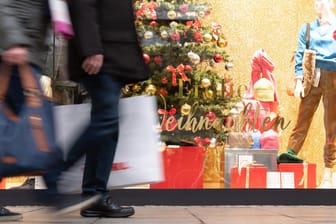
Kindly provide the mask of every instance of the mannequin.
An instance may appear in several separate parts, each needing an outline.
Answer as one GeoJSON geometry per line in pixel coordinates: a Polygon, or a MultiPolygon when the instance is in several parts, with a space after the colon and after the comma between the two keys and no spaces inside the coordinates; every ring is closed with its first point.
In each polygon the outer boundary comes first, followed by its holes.
{"type": "Polygon", "coordinates": [[[320,188],[329,188],[336,187],[336,183],[332,183],[332,169],[336,163],[336,60],[336,41],[332,35],[336,29],[336,19],[332,9],[335,7],[333,0],[314,0],[314,5],[317,17],[316,20],[310,23],[310,49],[316,52],[315,66],[313,84],[308,92],[304,92],[304,86],[302,82],[303,78],[303,56],[306,45],[306,24],[303,25],[300,30],[297,50],[295,56],[295,68],[296,84],[294,92],[295,97],[301,98],[296,124],[288,141],[287,151],[278,156],[278,163],[302,163],[303,159],[299,158],[297,155],[300,151],[307,135],[311,122],[322,97],[324,112],[325,139],[324,147],[324,161],[325,169],[320,188]]]}

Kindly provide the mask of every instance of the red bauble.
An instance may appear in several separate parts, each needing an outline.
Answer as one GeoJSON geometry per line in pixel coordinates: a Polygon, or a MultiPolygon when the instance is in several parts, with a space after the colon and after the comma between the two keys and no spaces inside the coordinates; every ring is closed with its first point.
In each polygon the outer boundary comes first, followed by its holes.
{"type": "Polygon", "coordinates": [[[161,96],[166,96],[168,93],[169,92],[165,89],[163,88],[160,88],[158,92],[159,92],[159,94],[163,95],[161,96]]]}
{"type": "Polygon", "coordinates": [[[333,37],[335,41],[336,39],[336,30],[333,32],[333,37]]]}
{"type": "Polygon", "coordinates": [[[167,84],[168,82],[168,78],[167,77],[163,77],[161,80],[162,85],[163,84],[167,84]]]}
{"type": "Polygon", "coordinates": [[[163,60],[161,56],[155,56],[154,59],[154,63],[158,65],[162,64],[162,60],[163,60]]]}
{"type": "Polygon", "coordinates": [[[148,64],[150,61],[151,60],[149,55],[147,54],[143,54],[143,58],[145,62],[145,64],[148,64]]]}
{"type": "Polygon", "coordinates": [[[176,41],[180,40],[180,33],[176,31],[175,31],[171,33],[170,32],[170,36],[171,40],[176,41]]]}
{"type": "Polygon", "coordinates": [[[184,68],[184,70],[188,72],[188,71],[192,71],[193,70],[192,66],[188,65],[185,65],[184,68]]]}
{"type": "Polygon", "coordinates": [[[216,63],[219,63],[223,60],[222,55],[218,54],[215,54],[213,58],[216,63]]]}
{"type": "Polygon", "coordinates": [[[189,10],[189,5],[186,3],[182,4],[180,7],[180,11],[183,13],[187,13],[189,10]]]}
{"type": "Polygon", "coordinates": [[[197,43],[198,42],[202,41],[203,37],[202,39],[202,34],[198,31],[197,30],[194,34],[194,39],[197,43]]]}
{"type": "Polygon", "coordinates": [[[151,21],[149,25],[152,27],[154,27],[158,25],[159,24],[155,21],[152,21],[152,23],[151,21]]]}
{"type": "Polygon", "coordinates": [[[216,114],[214,112],[210,111],[206,113],[205,116],[206,117],[208,118],[210,122],[213,122],[216,118],[216,114]]]}

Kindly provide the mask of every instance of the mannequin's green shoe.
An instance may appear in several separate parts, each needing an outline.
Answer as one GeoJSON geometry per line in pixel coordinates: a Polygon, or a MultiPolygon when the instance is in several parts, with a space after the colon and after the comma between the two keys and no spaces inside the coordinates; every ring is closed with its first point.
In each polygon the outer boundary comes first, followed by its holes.
{"type": "Polygon", "coordinates": [[[296,154],[293,149],[288,149],[287,151],[281,154],[277,157],[277,162],[280,163],[303,163],[303,159],[300,158],[296,156],[296,154]]]}

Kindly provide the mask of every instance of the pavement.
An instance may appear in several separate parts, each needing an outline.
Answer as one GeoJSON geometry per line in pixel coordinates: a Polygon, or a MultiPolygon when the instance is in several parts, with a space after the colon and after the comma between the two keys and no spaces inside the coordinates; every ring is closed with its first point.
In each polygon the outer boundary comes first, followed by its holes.
{"type": "Polygon", "coordinates": [[[56,224],[66,223],[97,224],[175,224],[314,224],[336,224],[336,206],[135,206],[136,215],[128,218],[84,218],[79,215],[79,212],[75,212],[56,218],[50,215],[48,207],[44,206],[7,206],[13,211],[23,213],[23,220],[16,222],[6,222],[6,224],[14,223],[37,224],[55,223],[56,224]]]}

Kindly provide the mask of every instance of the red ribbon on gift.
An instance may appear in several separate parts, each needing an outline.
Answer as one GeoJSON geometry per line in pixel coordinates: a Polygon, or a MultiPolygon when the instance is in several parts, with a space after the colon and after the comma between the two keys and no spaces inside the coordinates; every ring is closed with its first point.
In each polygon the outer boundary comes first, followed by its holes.
{"type": "Polygon", "coordinates": [[[166,69],[172,73],[172,86],[177,86],[177,77],[176,73],[178,73],[181,77],[183,81],[187,81],[189,80],[187,76],[184,72],[185,70],[185,66],[182,64],[180,64],[180,65],[175,68],[176,67],[171,66],[171,65],[166,67],[166,69]]]}

